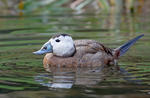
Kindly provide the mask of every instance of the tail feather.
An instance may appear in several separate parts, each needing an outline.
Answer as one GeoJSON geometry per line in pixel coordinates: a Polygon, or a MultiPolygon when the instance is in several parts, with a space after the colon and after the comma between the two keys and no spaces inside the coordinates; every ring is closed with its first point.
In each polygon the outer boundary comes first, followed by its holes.
{"type": "Polygon", "coordinates": [[[114,50],[116,55],[118,56],[116,57],[119,57],[125,54],[132,45],[139,39],[145,35],[143,34],[140,35],[134,38],[126,43],[119,47],[114,50]]]}

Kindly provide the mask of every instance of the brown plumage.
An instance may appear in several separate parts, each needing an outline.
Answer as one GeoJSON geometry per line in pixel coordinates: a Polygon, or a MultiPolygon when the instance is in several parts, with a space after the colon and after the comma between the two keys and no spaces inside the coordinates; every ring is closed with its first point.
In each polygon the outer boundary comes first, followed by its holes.
{"type": "Polygon", "coordinates": [[[115,64],[114,61],[112,51],[111,49],[107,48],[103,45],[96,41],[92,40],[75,40],[74,43],[75,43],[76,51],[73,56],[69,57],[62,57],[56,56],[51,53],[47,53],[43,60],[44,68],[47,68],[45,69],[52,67],[88,67],[105,66],[113,65],[115,64]]]}

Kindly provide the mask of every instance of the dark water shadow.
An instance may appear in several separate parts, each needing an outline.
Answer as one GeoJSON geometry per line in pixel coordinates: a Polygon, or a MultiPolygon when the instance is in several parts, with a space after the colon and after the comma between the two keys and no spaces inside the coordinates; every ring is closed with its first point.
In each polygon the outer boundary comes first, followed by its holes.
{"type": "Polygon", "coordinates": [[[80,32],[99,32],[97,31],[101,32],[104,32],[113,31],[110,29],[78,29],[80,30],[75,30],[73,31],[80,32]]]}
{"type": "Polygon", "coordinates": [[[124,75],[123,79],[131,83],[140,84],[142,84],[142,80],[140,80],[133,76],[134,75],[130,73],[126,70],[122,68],[120,68],[120,71],[122,75],[124,75]]]}
{"type": "Polygon", "coordinates": [[[0,30],[0,34],[8,34],[12,32],[16,31],[29,30],[42,29],[40,28],[18,28],[14,29],[8,29],[0,30]]]}
{"type": "Polygon", "coordinates": [[[6,47],[15,46],[13,47],[18,46],[22,46],[35,45],[40,45],[44,43],[23,43],[21,44],[10,44],[4,45],[0,45],[0,47],[6,47]]]}

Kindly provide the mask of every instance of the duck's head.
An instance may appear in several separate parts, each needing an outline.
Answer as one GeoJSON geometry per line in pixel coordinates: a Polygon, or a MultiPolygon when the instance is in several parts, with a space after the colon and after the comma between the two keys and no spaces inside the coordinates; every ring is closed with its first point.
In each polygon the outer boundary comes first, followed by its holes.
{"type": "Polygon", "coordinates": [[[61,34],[53,36],[50,40],[43,45],[41,49],[35,52],[32,53],[40,55],[43,54],[48,53],[52,53],[57,56],[66,57],[72,56],[75,52],[76,49],[75,48],[74,42],[71,36],[67,34],[61,34]]]}

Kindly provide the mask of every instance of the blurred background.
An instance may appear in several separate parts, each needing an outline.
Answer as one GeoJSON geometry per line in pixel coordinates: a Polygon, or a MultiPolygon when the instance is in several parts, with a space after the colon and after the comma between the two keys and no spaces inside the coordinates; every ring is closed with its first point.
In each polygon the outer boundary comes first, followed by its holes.
{"type": "Polygon", "coordinates": [[[62,1],[58,0],[0,0],[0,9],[1,15],[19,15],[19,16],[24,15],[28,15],[46,14],[53,14],[54,12],[57,13],[64,11],[77,13],[77,14],[90,12],[99,13],[111,13],[116,12],[124,14],[142,14],[147,13],[149,12],[149,8],[150,2],[149,0],[60,0],[62,1]]]}
{"type": "Polygon", "coordinates": [[[149,53],[150,47],[150,0],[0,0],[0,98],[61,98],[108,98],[149,98],[150,90],[150,51],[149,53]],[[117,74],[109,73],[101,75],[101,73],[95,73],[92,71],[84,70],[68,74],[61,73],[59,70],[54,73],[49,73],[44,70],[42,62],[44,55],[38,56],[31,53],[39,49],[45,42],[49,40],[51,36],[56,33],[67,33],[71,35],[75,39],[91,39],[96,40],[102,43],[106,46],[111,48],[115,48],[119,46],[138,35],[145,34],[145,36],[141,39],[121,58],[119,62],[119,66],[125,70],[121,73],[117,74]],[[67,89],[51,89],[52,85],[56,82],[57,83],[67,84],[72,85],[67,89]],[[100,76],[105,76],[105,80],[103,77],[100,76]],[[70,80],[67,78],[70,77],[70,80]]]}
{"type": "MultiPolygon", "coordinates": [[[[119,30],[122,26],[121,22],[129,22],[129,24],[126,28],[130,28],[130,29],[129,33],[131,31],[139,32],[141,27],[144,26],[146,30],[148,27],[146,28],[144,24],[139,24],[136,22],[138,22],[142,20],[144,22],[148,20],[144,19],[145,20],[139,19],[138,20],[137,16],[144,17],[149,17],[150,9],[149,11],[150,1],[148,0],[60,0],[12,0],[0,0],[0,12],[1,17],[7,16],[7,17],[11,16],[12,18],[13,16],[20,17],[28,17],[26,16],[35,17],[41,17],[38,19],[41,19],[41,23],[47,24],[50,23],[50,18],[47,16],[53,16],[76,17],[80,16],[81,17],[80,19],[85,16],[89,16],[89,17],[94,15],[96,17],[100,15],[105,19],[97,20],[94,21],[98,23],[100,23],[99,27],[105,30],[106,29],[111,29],[119,31],[119,30]],[[137,23],[135,26],[133,22],[137,23]],[[123,16],[128,16],[126,17],[121,17],[123,16]],[[142,26],[137,26],[137,25],[141,25],[142,26]],[[134,18],[134,19],[131,18],[135,17],[134,18]]],[[[71,21],[70,19],[66,20],[60,19],[60,24],[66,24],[71,21]],[[66,21],[65,22],[65,23],[62,22],[66,21]]],[[[32,25],[31,28],[33,27],[38,28],[36,25],[32,25]]],[[[57,31],[59,32],[65,30],[59,29],[61,31],[57,31]]],[[[42,27],[40,28],[45,28],[46,26],[42,27]]],[[[3,27],[0,28],[3,29],[3,27]]],[[[53,30],[53,28],[50,29],[53,30]]],[[[94,25],[96,24],[95,22],[94,25]]],[[[25,27],[27,26],[22,26],[25,27]]]]}

